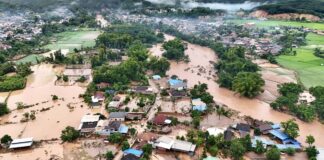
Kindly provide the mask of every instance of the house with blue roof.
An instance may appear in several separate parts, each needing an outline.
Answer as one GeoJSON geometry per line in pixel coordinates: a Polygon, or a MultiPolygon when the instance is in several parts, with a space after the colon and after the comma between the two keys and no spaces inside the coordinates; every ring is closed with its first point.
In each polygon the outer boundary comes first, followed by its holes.
{"type": "Polygon", "coordinates": [[[286,134],[280,130],[274,129],[275,130],[270,130],[269,133],[274,137],[278,139],[282,142],[286,141],[287,140],[291,138],[286,134]]]}
{"type": "Polygon", "coordinates": [[[267,146],[274,146],[275,144],[276,143],[270,140],[268,140],[264,138],[257,136],[256,136],[252,139],[251,140],[253,149],[254,147],[255,149],[257,142],[258,141],[260,141],[263,145],[265,149],[267,146]]]}
{"type": "Polygon", "coordinates": [[[187,89],[187,83],[182,80],[178,79],[169,79],[168,82],[170,89],[178,90],[182,90],[187,89]]]}
{"type": "Polygon", "coordinates": [[[277,148],[281,150],[287,149],[288,148],[301,149],[302,147],[300,142],[296,141],[296,140],[291,138],[286,134],[280,130],[276,129],[274,129],[269,132],[271,135],[277,139],[278,139],[283,143],[281,144],[276,144],[277,148]]]}
{"type": "Polygon", "coordinates": [[[202,102],[200,98],[196,99],[193,99],[192,102],[192,110],[200,111],[201,112],[205,112],[203,111],[207,110],[207,106],[205,102],[204,104],[203,100],[202,102]]]}
{"type": "Polygon", "coordinates": [[[143,155],[143,151],[142,150],[132,149],[134,148],[130,148],[123,151],[124,156],[130,154],[134,155],[138,157],[141,157],[143,155]]]}

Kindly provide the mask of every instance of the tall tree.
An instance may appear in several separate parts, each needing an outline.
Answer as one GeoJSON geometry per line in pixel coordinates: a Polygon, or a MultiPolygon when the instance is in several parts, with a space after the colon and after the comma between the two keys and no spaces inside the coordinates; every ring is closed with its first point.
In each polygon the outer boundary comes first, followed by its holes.
{"type": "Polygon", "coordinates": [[[261,75],[257,73],[247,72],[241,72],[234,78],[232,89],[241,95],[244,96],[251,98],[256,96],[261,92],[263,92],[262,86],[263,87],[265,83],[265,82],[261,77],[261,75]]]}
{"type": "Polygon", "coordinates": [[[291,119],[292,120],[289,120],[285,122],[281,122],[281,124],[283,128],[285,133],[289,136],[293,138],[295,138],[299,136],[299,127],[297,123],[295,121],[291,119]]]}

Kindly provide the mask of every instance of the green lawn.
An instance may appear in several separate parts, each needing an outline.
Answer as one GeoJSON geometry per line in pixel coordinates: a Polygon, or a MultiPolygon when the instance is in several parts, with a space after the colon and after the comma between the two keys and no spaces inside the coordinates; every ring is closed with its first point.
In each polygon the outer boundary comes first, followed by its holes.
{"type": "Polygon", "coordinates": [[[77,31],[71,31],[59,33],[54,35],[53,37],[56,41],[52,43],[45,46],[43,47],[52,50],[67,49],[71,52],[75,48],[79,49],[82,47],[91,47],[95,45],[95,40],[100,33],[99,31],[84,30],[81,30],[77,31]]]}
{"type": "Polygon", "coordinates": [[[22,63],[29,63],[29,62],[33,64],[36,64],[37,63],[37,59],[40,60],[45,57],[41,56],[43,55],[32,54],[30,55],[29,55],[21,59],[16,61],[15,63],[19,64],[22,63]]]}
{"type": "Polygon", "coordinates": [[[300,22],[292,21],[288,21],[270,20],[263,21],[257,20],[229,20],[229,22],[231,22],[239,24],[249,23],[252,22],[256,24],[256,26],[261,27],[279,26],[288,26],[299,27],[303,26],[307,28],[322,30],[324,30],[324,23],[300,22]]]}
{"type": "Polygon", "coordinates": [[[304,86],[308,88],[313,86],[317,86],[319,85],[324,86],[324,59],[317,57],[313,55],[314,46],[321,46],[323,49],[324,41],[324,36],[317,35],[312,33],[307,36],[307,39],[308,45],[300,48],[294,49],[298,52],[296,56],[282,55],[277,58],[278,62],[283,66],[290,69],[295,70],[298,74],[300,79],[304,86]]]}

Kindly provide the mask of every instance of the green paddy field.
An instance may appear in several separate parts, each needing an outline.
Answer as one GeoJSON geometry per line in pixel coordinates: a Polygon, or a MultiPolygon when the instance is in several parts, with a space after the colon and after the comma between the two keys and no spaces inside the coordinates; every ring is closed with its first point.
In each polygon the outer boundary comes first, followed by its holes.
{"type": "Polygon", "coordinates": [[[52,50],[57,50],[62,49],[60,50],[68,49],[70,53],[75,48],[79,49],[82,47],[91,47],[95,45],[95,40],[100,33],[100,31],[86,30],[81,30],[79,31],[70,31],[59,33],[54,35],[52,39],[52,43],[48,44],[49,45],[44,46],[44,48],[52,50]]]}
{"type": "Polygon", "coordinates": [[[259,20],[229,20],[229,22],[231,22],[239,24],[249,23],[251,22],[256,24],[256,26],[261,27],[281,26],[289,26],[298,27],[302,27],[302,26],[307,28],[320,30],[324,30],[324,23],[320,23],[306,22],[286,21],[272,20],[267,20],[263,21],[259,20]]]}
{"type": "Polygon", "coordinates": [[[313,51],[314,53],[314,49],[318,47],[324,49],[324,36],[319,35],[311,33],[307,35],[307,46],[305,46],[295,49],[293,49],[297,51],[297,55],[295,56],[286,55],[282,55],[277,58],[277,60],[281,66],[294,70],[297,73],[299,78],[303,85],[307,88],[314,86],[318,86],[319,85],[324,86],[324,59],[314,56],[313,51]]]}

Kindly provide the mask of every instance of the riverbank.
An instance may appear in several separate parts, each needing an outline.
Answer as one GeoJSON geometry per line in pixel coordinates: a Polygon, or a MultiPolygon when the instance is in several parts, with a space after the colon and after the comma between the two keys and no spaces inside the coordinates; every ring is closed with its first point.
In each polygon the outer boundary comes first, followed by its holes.
{"type": "MultiPolygon", "coordinates": [[[[188,44],[188,48],[184,53],[189,56],[190,62],[188,63],[181,62],[177,63],[175,62],[171,62],[170,70],[167,73],[168,76],[177,75],[181,79],[188,79],[188,87],[192,88],[196,84],[200,83],[204,83],[208,84],[208,91],[214,96],[214,100],[219,103],[226,105],[230,108],[235,110],[239,112],[241,116],[249,116],[260,120],[271,121],[275,123],[279,123],[290,119],[294,119],[295,117],[273,110],[268,103],[257,99],[250,99],[242,97],[229,90],[224,88],[220,88],[218,84],[215,81],[217,77],[214,75],[215,71],[212,61],[217,61],[217,57],[214,51],[209,48],[189,43],[188,44]]],[[[317,141],[314,143],[318,147],[324,147],[324,141],[320,141],[321,137],[324,132],[324,125],[316,121],[309,123],[304,122],[296,119],[300,129],[300,135],[297,139],[305,145],[306,135],[313,135],[317,141]]],[[[157,45],[150,49],[151,53],[158,56],[163,52],[163,48],[155,48],[161,45],[157,45]],[[151,52],[153,51],[158,51],[156,52],[151,52]]],[[[277,78],[281,78],[279,73],[277,78]]],[[[165,36],[170,38],[171,36],[165,36]]]]}

